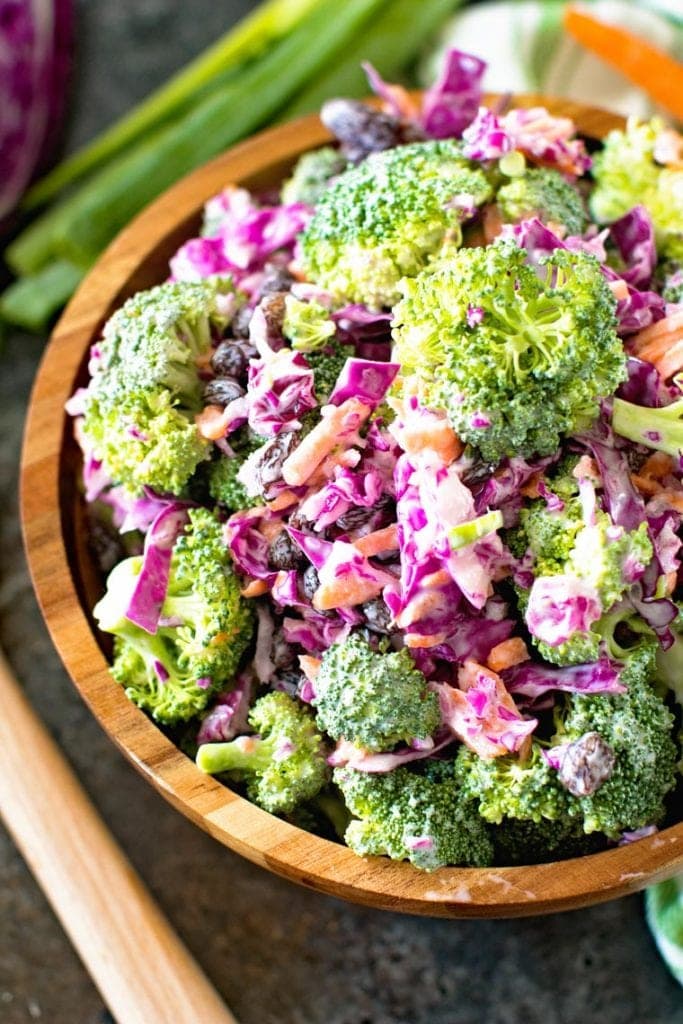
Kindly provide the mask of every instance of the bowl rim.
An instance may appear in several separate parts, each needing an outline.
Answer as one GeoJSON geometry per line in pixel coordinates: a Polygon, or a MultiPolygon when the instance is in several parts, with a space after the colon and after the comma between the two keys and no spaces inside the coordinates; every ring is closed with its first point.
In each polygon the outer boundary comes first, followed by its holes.
{"type": "MultiPolygon", "coordinates": [[[[255,863],[304,886],[361,904],[420,915],[447,917],[507,917],[531,915],[588,905],[634,892],[683,868],[683,822],[632,844],[575,859],[525,867],[444,868],[430,874],[381,857],[361,858],[344,846],[306,832],[263,811],[212,778],[202,773],[114,683],[79,593],[79,568],[67,548],[64,525],[73,508],[64,505],[62,483],[69,471],[63,453],[72,441],[64,404],[72,391],[89,347],[113,309],[135,289],[134,277],[162,244],[197,217],[204,202],[228,183],[245,183],[257,173],[296,159],[302,153],[331,139],[315,114],[257,134],[186,176],[140,213],[114,240],[87,275],[53,331],[36,376],[30,400],[21,455],[20,508],[25,547],[34,588],[54,645],[81,696],[119,749],[173,806],[225,845],[255,863]]],[[[533,94],[514,95],[515,106],[545,105],[552,113],[573,117],[583,135],[598,137],[623,124],[623,118],[598,108],[533,94]]],[[[492,103],[499,97],[489,94],[484,101],[492,103]]]]}

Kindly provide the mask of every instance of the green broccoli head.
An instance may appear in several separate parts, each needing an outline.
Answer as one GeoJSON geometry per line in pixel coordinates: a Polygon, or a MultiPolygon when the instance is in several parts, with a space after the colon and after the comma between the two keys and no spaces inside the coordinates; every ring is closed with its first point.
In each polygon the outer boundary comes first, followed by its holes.
{"type": "Polygon", "coordinates": [[[208,466],[208,487],[211,497],[230,512],[235,512],[250,507],[254,504],[254,499],[248,495],[241,482],[236,477],[247,458],[265,443],[267,439],[251,433],[249,429],[244,426],[231,439],[231,446],[235,452],[233,456],[222,455],[208,466]]]}
{"type": "Polygon", "coordinates": [[[426,870],[434,870],[445,865],[486,866],[493,862],[493,847],[485,824],[477,814],[473,804],[464,797],[454,776],[452,763],[432,762],[418,773],[402,766],[386,773],[370,774],[345,767],[335,769],[334,779],[355,819],[349,824],[344,837],[348,846],[361,856],[384,855],[396,860],[408,860],[417,867],[426,870]]]}
{"type": "Polygon", "coordinates": [[[205,708],[211,696],[231,682],[253,633],[253,612],[241,597],[219,521],[206,509],[190,509],[188,526],[175,543],[172,554],[168,588],[161,612],[161,621],[178,625],[160,625],[155,634],[147,633],[124,616],[142,567],[142,557],[125,559],[110,573],[105,594],[92,612],[101,629],[115,636],[115,655],[111,671],[114,678],[124,687],[129,698],[165,725],[186,721],[205,708]]]}
{"type": "Polygon", "coordinates": [[[529,756],[523,759],[515,755],[484,759],[464,745],[459,748],[455,764],[455,773],[465,796],[476,803],[480,815],[487,822],[498,824],[508,818],[539,823],[543,821],[564,821],[578,813],[572,804],[572,797],[560,784],[556,772],[546,761],[537,742],[533,741],[529,756]]]}
{"type": "Polygon", "coordinates": [[[605,139],[603,149],[594,156],[592,171],[595,182],[590,199],[590,207],[593,217],[600,223],[612,223],[638,204],[645,205],[653,222],[659,254],[676,258],[683,258],[683,170],[678,166],[664,166],[658,163],[655,156],[657,141],[665,127],[663,122],[656,118],[648,122],[641,122],[634,118],[630,118],[624,131],[616,130],[609,133],[605,139]]]}
{"type": "Polygon", "coordinates": [[[664,798],[675,785],[677,768],[677,751],[672,736],[674,718],[653,688],[656,677],[655,654],[658,644],[655,638],[644,638],[629,653],[620,677],[627,690],[624,694],[566,695],[564,711],[559,712],[555,743],[571,743],[590,733],[597,733],[613,752],[614,765],[610,775],[594,792],[575,800],[581,814],[585,833],[602,832],[615,839],[625,830],[632,830],[662,821],[665,813],[664,798]]]}
{"type": "Polygon", "coordinates": [[[207,356],[215,333],[224,329],[239,301],[229,278],[214,278],[199,282],[168,283],[134,295],[108,321],[98,353],[98,360],[88,391],[83,429],[112,479],[134,494],[140,494],[145,484],[162,493],[180,494],[199,463],[208,456],[209,444],[199,435],[193,416],[201,407],[201,384],[197,362],[207,356]]]}
{"type": "Polygon", "coordinates": [[[257,736],[242,736],[228,743],[212,743],[200,745],[197,754],[197,763],[202,771],[212,774],[225,772],[236,773],[245,780],[249,798],[271,813],[291,813],[297,805],[314,797],[328,781],[328,770],[321,737],[310,714],[301,703],[283,692],[272,692],[256,701],[249,715],[249,722],[257,736]]]}
{"type": "MultiPolygon", "coordinates": [[[[598,509],[590,526],[584,522],[581,504],[577,497],[566,499],[563,510],[551,511],[544,500],[535,501],[521,511],[517,543],[521,533],[532,556],[534,581],[530,590],[517,587],[520,610],[525,616],[535,645],[545,660],[557,665],[574,665],[598,660],[603,640],[612,641],[615,625],[609,614],[632,585],[634,569],[647,566],[653,557],[653,548],[644,522],[637,530],[627,531],[615,525],[608,513],[598,509]],[[547,642],[536,634],[533,620],[540,595],[547,590],[547,579],[554,576],[583,581],[590,589],[595,614],[587,624],[590,628],[575,631],[560,643],[547,642]]],[[[557,481],[564,493],[568,494],[570,485],[557,481]]]]}
{"type": "Polygon", "coordinates": [[[584,232],[586,224],[586,215],[582,198],[577,189],[558,171],[548,168],[526,169],[524,174],[513,178],[499,189],[496,199],[499,210],[505,222],[515,223],[535,216],[545,223],[563,225],[568,235],[578,235],[584,232]]]}
{"type": "Polygon", "coordinates": [[[509,239],[484,248],[467,248],[434,262],[415,278],[401,281],[402,299],[394,309],[394,335],[396,355],[406,373],[414,373],[420,381],[424,403],[445,408],[458,435],[477,448],[488,462],[499,462],[504,456],[548,454],[556,451],[562,436],[586,425],[597,415],[599,400],[613,392],[625,375],[625,355],[615,329],[615,300],[594,256],[557,249],[544,261],[539,276],[526,262],[526,252],[509,239]]]}
{"type": "Polygon", "coordinates": [[[398,147],[374,154],[336,179],[320,197],[313,217],[301,237],[303,267],[308,276],[340,301],[362,302],[374,309],[393,305],[399,296],[398,281],[405,276],[413,276],[424,267],[428,259],[445,245],[454,248],[460,244],[463,207],[479,206],[491,198],[492,190],[483,172],[463,158],[459,144],[452,141],[429,141],[398,147]]]}
{"type": "Polygon", "coordinates": [[[282,330],[285,338],[289,340],[292,348],[306,353],[320,349],[330,342],[336,332],[336,326],[330,315],[330,310],[315,300],[308,301],[300,300],[290,293],[285,297],[285,312],[282,330]]]}
{"type": "Polygon", "coordinates": [[[427,690],[426,677],[416,668],[408,651],[376,652],[359,634],[352,634],[346,640],[331,646],[325,654],[315,684],[316,695],[312,703],[316,709],[318,725],[335,740],[344,739],[368,751],[389,751],[402,742],[428,739],[441,722],[437,694],[427,690]]]}
{"type": "Polygon", "coordinates": [[[338,175],[347,167],[347,162],[340,151],[330,146],[326,146],[302,155],[295,166],[291,176],[285,182],[281,191],[281,201],[286,204],[299,203],[315,205],[333,177],[338,175]]]}
{"type": "Polygon", "coordinates": [[[323,347],[307,352],[305,358],[314,374],[314,391],[320,404],[325,404],[328,399],[347,360],[355,355],[354,345],[343,344],[337,339],[332,339],[323,347]]]}
{"type": "Polygon", "coordinates": [[[209,456],[210,444],[199,434],[192,417],[183,409],[175,406],[171,392],[160,388],[127,393],[114,405],[100,402],[98,396],[90,396],[83,428],[111,478],[133,495],[141,495],[146,486],[161,494],[181,494],[199,464],[209,456]]]}
{"type": "Polygon", "coordinates": [[[586,836],[579,818],[564,818],[552,821],[545,819],[540,822],[510,818],[506,818],[490,830],[494,846],[496,863],[502,865],[512,865],[535,864],[587,855],[603,849],[607,841],[603,835],[596,833],[586,836]]]}

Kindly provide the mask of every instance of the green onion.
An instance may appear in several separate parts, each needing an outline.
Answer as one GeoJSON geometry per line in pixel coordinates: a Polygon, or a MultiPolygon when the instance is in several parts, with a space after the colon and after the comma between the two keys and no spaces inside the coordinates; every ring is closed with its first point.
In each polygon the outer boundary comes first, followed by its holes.
{"type": "Polygon", "coordinates": [[[501,510],[492,510],[475,519],[451,527],[448,532],[449,543],[454,550],[464,547],[494,532],[503,526],[503,518],[501,510]]]}
{"type": "Polygon", "coordinates": [[[52,198],[64,188],[94,169],[148,131],[156,128],[190,105],[197,94],[208,86],[216,87],[224,73],[264,50],[272,41],[286,35],[317,4],[317,0],[271,0],[261,5],[224,36],[135,108],[89,144],[61,163],[29,191],[23,205],[30,209],[52,198]]]}
{"type": "Polygon", "coordinates": [[[7,288],[0,298],[0,318],[32,332],[39,332],[57,311],[64,305],[80,282],[83,276],[83,270],[65,261],[55,261],[35,275],[24,277],[7,288]]]}

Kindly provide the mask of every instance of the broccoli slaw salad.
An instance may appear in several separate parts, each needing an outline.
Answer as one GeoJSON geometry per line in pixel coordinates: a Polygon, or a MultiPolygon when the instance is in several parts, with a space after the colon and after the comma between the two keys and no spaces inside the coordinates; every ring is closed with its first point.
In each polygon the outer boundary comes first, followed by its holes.
{"type": "Polygon", "coordinates": [[[683,681],[683,597],[680,560],[683,490],[683,137],[659,121],[630,121],[590,154],[571,121],[540,108],[482,107],[482,61],[453,50],[437,83],[419,101],[365,68],[381,106],[331,99],[321,114],[335,141],[302,157],[280,191],[256,196],[231,186],[206,204],[201,235],[186,242],[171,259],[169,281],[129,298],[114,314],[90,352],[89,381],[68,403],[81,449],[91,548],[108,580],[93,617],[113,639],[111,675],[199,766],[274,815],[368,855],[385,855],[423,868],[537,863],[590,853],[637,839],[677,820],[683,681]]]}

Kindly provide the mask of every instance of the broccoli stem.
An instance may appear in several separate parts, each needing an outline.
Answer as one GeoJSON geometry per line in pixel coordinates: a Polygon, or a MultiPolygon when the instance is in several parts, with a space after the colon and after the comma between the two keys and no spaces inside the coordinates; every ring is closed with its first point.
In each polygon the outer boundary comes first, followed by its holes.
{"type": "Polygon", "coordinates": [[[196,762],[199,769],[208,774],[216,774],[229,771],[244,771],[253,772],[266,769],[271,759],[272,754],[267,743],[259,738],[250,736],[242,736],[230,742],[222,743],[209,743],[201,745],[197,751],[196,762]]]}
{"type": "Polygon", "coordinates": [[[618,398],[613,400],[612,426],[615,433],[631,441],[668,454],[677,460],[683,451],[683,399],[679,399],[667,406],[656,408],[642,407],[618,398]]]}

